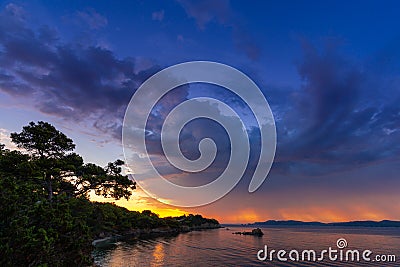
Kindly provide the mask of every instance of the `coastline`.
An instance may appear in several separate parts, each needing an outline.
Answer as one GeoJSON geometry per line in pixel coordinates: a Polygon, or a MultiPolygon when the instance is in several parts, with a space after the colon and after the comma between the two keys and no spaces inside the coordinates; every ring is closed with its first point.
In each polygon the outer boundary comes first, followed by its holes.
{"type": "Polygon", "coordinates": [[[121,233],[108,233],[102,232],[92,241],[92,245],[94,249],[99,248],[113,246],[116,242],[129,239],[142,239],[167,236],[172,236],[193,231],[211,230],[214,229],[225,228],[220,224],[205,223],[197,226],[181,226],[177,228],[167,227],[148,228],[138,229],[132,229],[128,231],[121,233]]]}

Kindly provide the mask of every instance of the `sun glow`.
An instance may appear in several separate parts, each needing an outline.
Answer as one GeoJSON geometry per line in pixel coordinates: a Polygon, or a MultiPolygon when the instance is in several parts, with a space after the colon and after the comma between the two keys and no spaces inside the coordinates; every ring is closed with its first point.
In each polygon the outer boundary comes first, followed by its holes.
{"type": "Polygon", "coordinates": [[[185,211],[162,203],[148,196],[140,189],[136,189],[133,193],[129,200],[123,199],[116,200],[112,199],[105,198],[100,196],[98,196],[93,193],[90,194],[90,198],[92,201],[114,203],[117,205],[129,209],[127,210],[136,211],[150,210],[157,214],[161,217],[167,217],[172,216],[172,217],[185,215],[190,214],[185,211]]]}

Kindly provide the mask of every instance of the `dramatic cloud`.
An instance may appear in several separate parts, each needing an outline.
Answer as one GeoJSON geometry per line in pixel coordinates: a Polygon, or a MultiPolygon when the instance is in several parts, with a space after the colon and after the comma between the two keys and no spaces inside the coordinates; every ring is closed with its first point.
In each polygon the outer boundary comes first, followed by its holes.
{"type": "MultiPolygon", "coordinates": [[[[348,15],[343,14],[341,5],[332,5],[329,14],[319,7],[312,10],[306,5],[299,5],[294,9],[266,2],[250,8],[247,2],[178,0],[174,3],[139,1],[133,1],[107,6],[96,1],[88,5],[79,3],[58,5],[33,4],[29,2],[4,3],[0,12],[0,90],[2,118],[0,128],[0,142],[15,149],[9,137],[11,129],[15,132],[31,119],[49,120],[73,138],[87,160],[98,163],[109,161],[121,156],[121,126],[127,105],[138,86],[162,67],[193,60],[209,60],[222,61],[243,71],[258,84],[268,100],[275,118],[277,130],[277,147],[275,160],[268,178],[256,193],[249,195],[247,189],[260,155],[261,143],[258,125],[248,106],[236,95],[217,86],[196,83],[177,88],[163,97],[152,111],[147,123],[146,144],[153,163],[165,178],[177,184],[189,186],[203,185],[217,178],[227,165],[231,151],[230,139],[222,126],[207,119],[191,120],[180,133],[180,149],[186,157],[193,160],[200,157],[199,144],[205,138],[213,138],[218,150],[215,161],[204,171],[194,174],[177,169],[168,163],[161,145],[161,131],[164,121],[173,108],[186,100],[196,97],[216,98],[230,106],[243,120],[249,137],[251,153],[244,177],[231,193],[215,203],[189,211],[231,222],[260,221],[267,219],[339,220],[376,219],[398,219],[400,210],[398,193],[400,164],[400,40],[396,30],[399,23],[395,13],[383,6],[365,5],[348,5],[348,15]],[[327,32],[340,37],[345,41],[340,44],[332,38],[323,38],[327,32]],[[293,36],[304,36],[299,44],[293,36]],[[371,16],[386,18],[382,20],[370,20],[371,16]]],[[[116,202],[132,209],[146,209],[162,206],[139,191],[132,202],[116,202]]],[[[139,119],[144,112],[142,108],[155,94],[149,91],[136,104],[135,114],[139,119]]],[[[168,216],[182,212],[162,205],[168,216]]],[[[216,114],[231,118],[215,106],[209,109],[216,114]]],[[[186,114],[205,108],[197,107],[180,113],[175,119],[186,114]]]]}
{"type": "Polygon", "coordinates": [[[395,101],[382,100],[386,90],[390,90],[392,99],[399,99],[400,95],[398,88],[399,84],[385,82],[388,78],[376,74],[368,68],[366,64],[361,63],[357,64],[345,59],[334,47],[328,47],[321,51],[309,44],[304,44],[303,48],[304,54],[303,60],[298,66],[299,73],[303,79],[303,85],[301,89],[292,91],[292,97],[286,103],[287,107],[285,111],[278,116],[282,119],[278,124],[279,128],[280,144],[278,148],[277,166],[283,167],[296,173],[300,171],[310,174],[319,174],[323,172],[351,168],[355,168],[359,165],[378,161],[387,158],[398,157],[400,148],[395,140],[399,138],[400,116],[400,108],[395,101]],[[374,99],[370,99],[373,94],[374,99]]]}
{"type": "MultiPolygon", "coordinates": [[[[278,129],[278,143],[276,160],[271,174],[282,173],[316,175],[353,168],[387,159],[399,158],[400,146],[397,141],[400,136],[400,111],[398,103],[400,99],[398,71],[378,73],[368,62],[354,62],[341,54],[336,47],[328,46],[322,51],[304,41],[303,48],[304,56],[298,67],[298,72],[303,80],[301,88],[272,88],[269,94],[278,129]]],[[[0,15],[0,90],[18,99],[34,105],[39,111],[76,123],[87,125],[120,140],[122,121],[126,107],[134,91],[147,78],[160,69],[148,58],[118,58],[111,50],[95,46],[67,43],[62,41],[55,29],[45,25],[33,30],[23,18],[25,10],[10,3],[0,15]]],[[[200,120],[189,124],[182,132],[181,139],[183,154],[192,159],[199,157],[198,144],[203,138],[210,137],[215,141],[220,153],[210,172],[204,174],[202,179],[214,179],[226,164],[230,151],[229,140],[220,125],[206,120],[200,120]]],[[[150,152],[160,162],[164,160],[160,142],[161,125],[171,109],[188,98],[195,86],[186,86],[164,97],[151,115],[147,126],[149,133],[147,140],[150,152]]],[[[214,19],[220,24],[230,26],[241,35],[242,29],[234,23],[235,19],[227,1],[216,2],[212,1],[198,2],[180,1],[189,16],[195,18],[199,27],[203,28],[214,19]]],[[[195,92],[211,92],[211,97],[215,97],[228,104],[242,115],[247,124],[252,152],[246,177],[250,177],[258,159],[260,148],[260,133],[248,108],[237,96],[204,87],[195,92]]],[[[94,28],[105,26],[108,21],[90,9],[83,17],[94,28]],[[88,20],[90,13],[94,20],[88,20]]],[[[153,12],[153,19],[161,20],[164,12],[153,12]]],[[[254,58],[259,57],[254,48],[246,52],[254,58]]],[[[175,169],[169,169],[165,174],[182,173],[175,169]]],[[[246,42],[246,38],[238,38],[246,42]]]]}
{"type": "MultiPolygon", "coordinates": [[[[147,66],[144,70],[142,65],[137,69],[133,58],[118,59],[112,51],[98,47],[77,45],[61,42],[53,29],[45,25],[37,31],[29,28],[26,22],[22,21],[15,17],[15,13],[7,9],[0,14],[0,90],[16,97],[22,97],[33,102],[41,112],[77,122],[90,123],[99,130],[106,132],[117,138],[120,136],[122,119],[126,106],[135,90],[143,81],[157,70],[156,66],[147,66]]],[[[96,15],[96,21],[101,21],[96,15]]]]}
{"type": "Polygon", "coordinates": [[[261,53],[261,49],[250,33],[250,29],[245,28],[242,21],[231,8],[229,0],[214,1],[212,0],[201,1],[183,0],[177,0],[182,5],[189,17],[194,18],[199,29],[204,30],[206,29],[206,25],[214,21],[232,30],[232,39],[235,45],[240,51],[244,52],[246,56],[252,60],[256,60],[259,59],[261,53]]]}

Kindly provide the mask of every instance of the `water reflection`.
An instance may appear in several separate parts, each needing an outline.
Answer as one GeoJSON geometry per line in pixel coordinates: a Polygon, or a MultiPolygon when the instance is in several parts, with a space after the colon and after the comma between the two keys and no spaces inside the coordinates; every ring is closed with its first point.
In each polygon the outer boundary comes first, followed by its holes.
{"type": "Polygon", "coordinates": [[[164,261],[165,254],[164,249],[164,243],[160,242],[158,242],[155,246],[153,250],[153,259],[150,264],[152,266],[162,266],[162,265],[164,261]]]}
{"type": "Polygon", "coordinates": [[[262,231],[266,234],[262,237],[233,235],[232,232],[246,230],[243,228],[219,229],[186,233],[173,237],[168,237],[144,240],[134,240],[122,242],[115,247],[107,250],[97,250],[93,253],[97,265],[106,267],[133,266],[262,266],[270,265],[275,266],[400,266],[400,229],[390,228],[324,228],[267,228],[262,231]],[[322,262],[280,262],[276,260],[272,262],[262,262],[257,259],[257,251],[263,248],[266,243],[269,248],[277,250],[284,249],[288,251],[292,249],[302,250],[307,249],[313,249],[319,251],[326,249],[330,246],[336,248],[336,242],[337,238],[344,238],[348,241],[349,249],[370,249],[376,254],[395,254],[397,259],[395,263],[358,262],[354,263],[344,262],[332,262],[327,259],[322,262]]]}

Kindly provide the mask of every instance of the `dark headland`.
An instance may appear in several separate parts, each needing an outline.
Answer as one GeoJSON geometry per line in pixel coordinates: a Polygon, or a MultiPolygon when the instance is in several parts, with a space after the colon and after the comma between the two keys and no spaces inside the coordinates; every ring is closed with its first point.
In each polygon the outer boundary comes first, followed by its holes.
{"type": "MultiPolygon", "coordinates": [[[[327,223],[319,222],[308,222],[292,220],[268,220],[263,222],[257,222],[245,224],[241,224],[240,226],[262,227],[263,226],[267,227],[270,226],[314,226],[345,227],[400,227],[400,221],[383,220],[381,221],[360,221],[338,222],[327,223]]],[[[226,223],[224,226],[228,226],[226,223]]]]}

